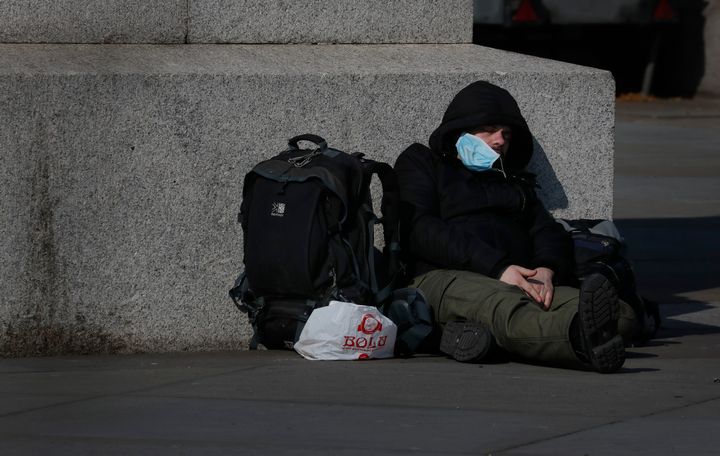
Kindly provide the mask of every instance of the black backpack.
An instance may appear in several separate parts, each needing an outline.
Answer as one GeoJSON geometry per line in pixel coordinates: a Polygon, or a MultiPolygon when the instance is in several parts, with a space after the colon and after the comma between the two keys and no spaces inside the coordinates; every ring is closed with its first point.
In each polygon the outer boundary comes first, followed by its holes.
{"type": "Polygon", "coordinates": [[[397,179],[392,168],[388,164],[366,159],[361,153],[349,154],[328,147],[323,137],[306,134],[290,139],[288,149],[276,156],[258,164],[245,176],[241,208],[238,218],[243,230],[244,272],[236,281],[230,295],[238,308],[246,312],[255,332],[249,348],[254,349],[259,343],[270,349],[292,348],[312,310],[336,300],[377,306],[390,297],[398,262],[398,227],[399,195],[397,179]],[[382,186],[381,219],[373,213],[370,185],[373,175],[378,176],[382,186]],[[382,254],[374,245],[374,230],[377,223],[382,225],[385,245],[382,254]],[[299,141],[314,143],[318,147],[309,149],[300,148],[299,141]]]}
{"type": "Polygon", "coordinates": [[[627,245],[612,221],[606,220],[583,219],[573,220],[557,219],[569,233],[573,241],[575,262],[575,275],[580,281],[585,277],[595,272],[603,273],[613,281],[618,291],[619,298],[631,306],[635,312],[638,326],[635,338],[629,342],[633,344],[641,344],[654,337],[661,324],[658,304],[644,298],[638,293],[635,274],[632,264],[626,255],[627,245]]]}

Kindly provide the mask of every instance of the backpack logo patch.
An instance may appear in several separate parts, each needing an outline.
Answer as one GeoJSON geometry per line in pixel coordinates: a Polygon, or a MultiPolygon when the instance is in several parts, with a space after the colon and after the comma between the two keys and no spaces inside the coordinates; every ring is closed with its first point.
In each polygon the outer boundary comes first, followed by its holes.
{"type": "Polygon", "coordinates": [[[273,202],[272,205],[271,216],[278,217],[283,217],[285,214],[286,205],[285,203],[277,202],[273,202]]]}

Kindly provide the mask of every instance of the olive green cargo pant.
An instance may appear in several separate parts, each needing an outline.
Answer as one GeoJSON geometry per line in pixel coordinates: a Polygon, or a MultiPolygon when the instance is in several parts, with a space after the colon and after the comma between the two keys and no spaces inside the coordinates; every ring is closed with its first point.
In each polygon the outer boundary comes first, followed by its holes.
{"type": "MultiPolygon", "coordinates": [[[[436,320],[442,326],[451,321],[457,320],[480,321],[489,327],[499,346],[511,353],[527,359],[547,363],[578,366],[579,361],[569,340],[570,326],[577,311],[580,290],[569,287],[556,287],[550,310],[544,310],[519,288],[474,272],[451,270],[433,270],[414,279],[410,286],[421,289],[433,309],[436,320]]],[[[621,302],[619,328],[634,327],[634,314],[630,306],[621,302]]]]}

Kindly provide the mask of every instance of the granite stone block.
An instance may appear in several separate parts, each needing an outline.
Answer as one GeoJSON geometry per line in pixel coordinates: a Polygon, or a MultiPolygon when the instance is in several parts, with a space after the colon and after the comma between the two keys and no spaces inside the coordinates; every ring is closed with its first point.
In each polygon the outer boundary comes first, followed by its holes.
{"type": "Polygon", "coordinates": [[[517,99],[537,140],[531,169],[539,174],[542,198],[557,216],[610,218],[612,211],[614,84],[608,72],[468,45],[283,46],[279,45],[167,46],[18,45],[0,45],[0,209],[5,215],[0,222],[0,299],[0,353],[7,355],[100,352],[167,351],[230,349],[244,347],[251,333],[245,318],[226,296],[242,263],[242,235],[236,220],[244,174],[258,161],[285,149],[287,138],[306,131],[322,135],[335,147],[393,163],[398,154],[413,141],[426,142],[452,96],[467,83],[483,78],[507,88],[517,99]]]}
{"type": "Polygon", "coordinates": [[[0,5],[0,43],[184,43],[186,34],[187,0],[51,0],[3,0],[0,5]]]}
{"type": "Polygon", "coordinates": [[[472,39],[473,0],[312,0],[302,1],[268,0],[191,0],[188,41],[192,43],[470,43],[472,39]]]}

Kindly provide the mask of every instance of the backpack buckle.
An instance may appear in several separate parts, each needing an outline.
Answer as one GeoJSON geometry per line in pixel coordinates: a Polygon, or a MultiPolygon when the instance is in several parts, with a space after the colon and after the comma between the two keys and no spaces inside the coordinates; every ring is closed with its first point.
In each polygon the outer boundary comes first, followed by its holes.
{"type": "Polygon", "coordinates": [[[319,149],[311,152],[307,154],[295,157],[289,158],[288,157],[287,162],[297,168],[301,168],[311,162],[315,156],[319,155],[320,151],[319,149]]]}

